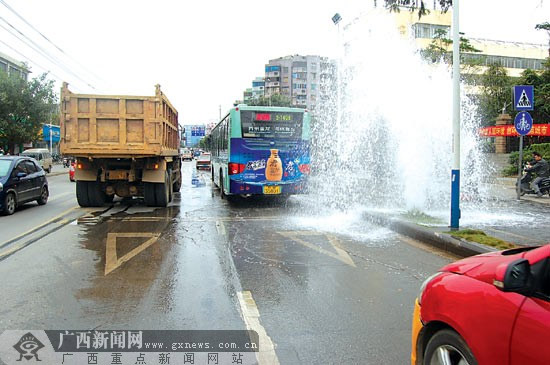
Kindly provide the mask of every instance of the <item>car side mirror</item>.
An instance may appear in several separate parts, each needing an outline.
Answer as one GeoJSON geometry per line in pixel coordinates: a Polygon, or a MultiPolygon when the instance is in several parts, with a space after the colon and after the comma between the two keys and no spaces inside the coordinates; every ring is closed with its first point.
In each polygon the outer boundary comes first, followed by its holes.
{"type": "Polygon", "coordinates": [[[529,261],[525,259],[519,259],[498,267],[496,273],[494,282],[493,282],[496,287],[505,292],[515,292],[521,294],[529,294],[531,290],[532,276],[529,261]]]}
{"type": "Polygon", "coordinates": [[[27,176],[27,173],[23,172],[18,172],[16,175],[16,177],[20,179],[21,178],[23,178],[27,176]]]}

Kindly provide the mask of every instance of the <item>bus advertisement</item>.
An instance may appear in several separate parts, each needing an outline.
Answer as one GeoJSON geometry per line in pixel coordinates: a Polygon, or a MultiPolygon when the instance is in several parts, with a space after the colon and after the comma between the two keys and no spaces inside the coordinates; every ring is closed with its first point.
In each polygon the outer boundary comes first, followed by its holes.
{"type": "Polygon", "coordinates": [[[230,195],[287,195],[304,193],[310,169],[309,145],[310,141],[310,115],[304,109],[298,108],[250,106],[240,105],[231,109],[212,131],[210,141],[212,156],[212,180],[220,189],[221,196],[230,195]]]}

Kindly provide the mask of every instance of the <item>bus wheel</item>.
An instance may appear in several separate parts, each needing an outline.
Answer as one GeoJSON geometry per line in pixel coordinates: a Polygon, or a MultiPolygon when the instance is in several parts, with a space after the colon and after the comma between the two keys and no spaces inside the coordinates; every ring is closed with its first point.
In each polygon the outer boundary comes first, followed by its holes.
{"type": "Polygon", "coordinates": [[[214,173],[214,169],[212,166],[211,171],[211,181],[214,182],[215,178],[214,173]]]}
{"type": "Polygon", "coordinates": [[[226,195],[225,196],[224,190],[223,179],[223,175],[220,173],[219,185],[220,189],[220,195],[221,199],[224,199],[226,195]]]}

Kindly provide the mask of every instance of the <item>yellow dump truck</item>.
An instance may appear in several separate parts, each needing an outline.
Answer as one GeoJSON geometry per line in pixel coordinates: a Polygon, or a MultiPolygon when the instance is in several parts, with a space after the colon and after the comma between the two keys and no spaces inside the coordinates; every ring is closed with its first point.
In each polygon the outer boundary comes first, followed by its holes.
{"type": "Polygon", "coordinates": [[[67,83],[63,83],[60,99],[61,153],[76,158],[75,176],[77,201],[81,207],[100,206],[112,201],[115,195],[122,197],[143,197],[147,206],[166,206],[171,201],[173,192],[179,191],[181,186],[181,160],[179,156],[180,136],[177,111],[161,91],[158,84],[154,96],[127,96],[76,94],[69,91],[67,83]]]}

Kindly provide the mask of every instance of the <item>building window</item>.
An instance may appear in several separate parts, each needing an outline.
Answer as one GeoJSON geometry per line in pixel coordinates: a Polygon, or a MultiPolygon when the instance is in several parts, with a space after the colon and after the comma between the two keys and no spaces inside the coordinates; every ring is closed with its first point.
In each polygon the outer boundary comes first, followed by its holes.
{"type": "Polygon", "coordinates": [[[461,53],[461,62],[468,61],[475,61],[479,62],[482,66],[489,66],[493,64],[497,64],[503,67],[508,68],[525,69],[530,68],[528,69],[538,70],[542,69],[542,64],[544,60],[540,59],[536,59],[522,58],[502,56],[491,55],[487,55],[468,53],[461,53]]]}
{"type": "Polygon", "coordinates": [[[429,39],[434,38],[438,30],[443,30],[445,33],[445,37],[449,37],[450,30],[450,26],[432,24],[420,23],[415,23],[413,27],[415,38],[425,38],[429,39]]]}
{"type": "Polygon", "coordinates": [[[267,66],[266,65],[265,70],[266,73],[271,72],[280,71],[280,66],[267,66]]]}

